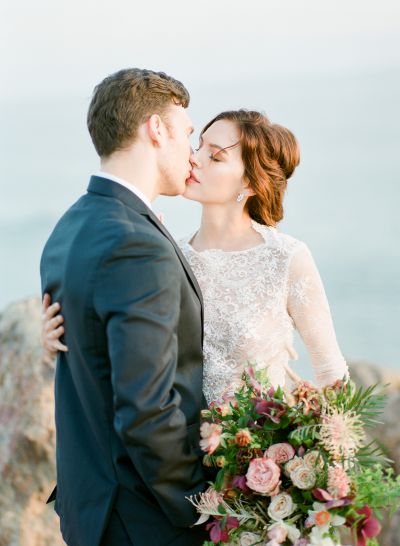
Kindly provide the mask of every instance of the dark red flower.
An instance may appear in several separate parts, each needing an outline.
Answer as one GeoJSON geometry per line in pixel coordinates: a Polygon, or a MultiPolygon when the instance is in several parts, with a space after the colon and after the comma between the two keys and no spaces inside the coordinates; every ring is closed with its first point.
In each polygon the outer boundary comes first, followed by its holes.
{"type": "Polygon", "coordinates": [[[364,519],[360,521],[357,525],[357,546],[366,546],[367,542],[367,539],[375,537],[379,534],[381,530],[381,526],[378,520],[373,517],[373,513],[371,509],[367,504],[362,508],[357,510],[357,514],[364,515],[364,519]]]}
{"type": "Polygon", "coordinates": [[[237,475],[233,477],[232,483],[232,487],[234,487],[241,490],[245,493],[251,493],[251,491],[248,487],[247,485],[246,476],[242,475],[237,475]]]}
{"type": "Polygon", "coordinates": [[[226,518],[224,525],[224,520],[221,518],[216,519],[207,525],[206,528],[210,533],[210,537],[213,542],[217,544],[219,542],[229,542],[229,535],[228,531],[235,528],[239,527],[239,521],[235,518],[230,516],[226,518]]]}
{"type": "Polygon", "coordinates": [[[286,408],[280,404],[272,400],[260,399],[255,399],[253,403],[254,403],[256,412],[260,415],[264,416],[276,424],[280,424],[280,419],[286,412],[286,408]]]}

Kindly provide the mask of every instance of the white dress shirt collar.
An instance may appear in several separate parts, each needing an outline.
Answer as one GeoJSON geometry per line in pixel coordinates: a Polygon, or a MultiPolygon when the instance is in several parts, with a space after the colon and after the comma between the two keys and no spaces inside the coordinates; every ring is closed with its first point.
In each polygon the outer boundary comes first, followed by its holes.
{"type": "Polygon", "coordinates": [[[94,175],[96,176],[108,179],[113,181],[125,187],[133,193],[139,198],[146,204],[148,208],[152,210],[152,205],[148,197],[140,190],[132,184],[120,178],[109,173],[103,171],[99,171],[94,175]]]}

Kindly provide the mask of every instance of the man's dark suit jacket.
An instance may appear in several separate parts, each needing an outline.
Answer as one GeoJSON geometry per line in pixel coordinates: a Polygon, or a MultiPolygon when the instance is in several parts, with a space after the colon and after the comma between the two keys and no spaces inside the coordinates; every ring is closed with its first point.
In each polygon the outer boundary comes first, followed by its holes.
{"type": "Polygon", "coordinates": [[[53,495],[64,539],[70,546],[98,546],[112,510],[117,509],[135,546],[192,545],[203,543],[203,532],[189,528],[197,519],[194,507],[184,498],[205,489],[205,480],[198,447],[199,435],[199,412],[205,405],[202,389],[202,298],[196,279],[173,239],[148,207],[128,189],[110,180],[93,176],[86,193],[61,218],[46,244],[41,261],[42,290],[61,303],[65,324],[65,341],[70,351],[58,355],[55,383],[57,447],[57,487],[53,495]]]}

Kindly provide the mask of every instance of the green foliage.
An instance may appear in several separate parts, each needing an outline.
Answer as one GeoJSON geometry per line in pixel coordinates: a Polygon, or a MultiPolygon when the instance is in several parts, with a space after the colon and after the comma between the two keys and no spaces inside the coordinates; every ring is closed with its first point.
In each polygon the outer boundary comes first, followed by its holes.
{"type": "Polygon", "coordinates": [[[376,384],[366,388],[362,387],[356,388],[353,382],[349,381],[348,383],[344,383],[336,398],[335,405],[343,411],[356,413],[367,428],[374,426],[378,423],[377,418],[382,412],[385,406],[387,400],[387,396],[383,391],[388,385],[380,385],[376,384]]]}
{"type": "Polygon", "coordinates": [[[293,441],[295,445],[300,445],[304,443],[309,440],[314,441],[319,439],[318,431],[321,426],[320,424],[313,424],[311,425],[303,426],[296,429],[290,432],[288,436],[288,439],[293,441]]]}
{"type": "Polygon", "coordinates": [[[356,492],[356,496],[354,502],[356,508],[361,508],[367,504],[374,512],[377,517],[381,519],[383,510],[388,510],[392,516],[400,506],[400,476],[396,477],[393,468],[384,468],[378,464],[371,467],[362,469],[351,474],[351,478],[356,492]]]}

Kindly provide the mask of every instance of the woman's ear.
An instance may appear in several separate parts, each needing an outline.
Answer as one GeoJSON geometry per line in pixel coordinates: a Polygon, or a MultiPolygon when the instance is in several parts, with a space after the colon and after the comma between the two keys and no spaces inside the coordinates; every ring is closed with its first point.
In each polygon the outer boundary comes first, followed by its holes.
{"type": "Polygon", "coordinates": [[[248,184],[243,187],[243,192],[245,193],[246,197],[250,197],[255,195],[255,191],[253,190],[249,184],[248,184]]]}

